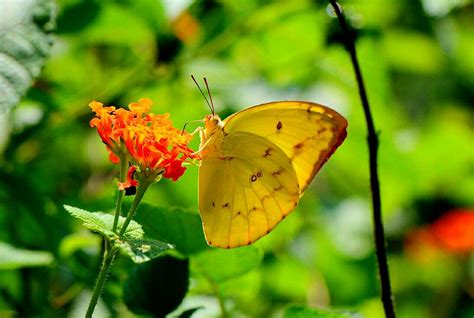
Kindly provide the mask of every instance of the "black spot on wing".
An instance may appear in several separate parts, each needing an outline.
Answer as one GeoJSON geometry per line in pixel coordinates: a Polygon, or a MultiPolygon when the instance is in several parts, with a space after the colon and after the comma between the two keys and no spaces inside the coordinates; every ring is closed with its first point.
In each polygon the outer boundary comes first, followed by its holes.
{"type": "Polygon", "coordinates": [[[258,207],[255,206],[253,207],[249,210],[249,214],[253,212],[261,210],[259,211],[263,210],[262,209],[258,207]]]}
{"type": "Polygon", "coordinates": [[[304,143],[301,142],[293,146],[294,150],[299,150],[303,148],[304,144],[304,143]]]}
{"type": "Polygon", "coordinates": [[[255,182],[258,178],[262,177],[262,173],[263,172],[259,171],[255,174],[252,174],[249,179],[250,179],[251,182],[255,182]]]}
{"type": "Polygon", "coordinates": [[[242,216],[242,211],[240,211],[236,212],[233,216],[233,218],[235,218],[239,216],[242,216]]]}
{"type": "Polygon", "coordinates": [[[265,158],[271,155],[271,151],[274,150],[270,147],[266,149],[264,154],[263,155],[264,159],[265,158]]]}
{"type": "Polygon", "coordinates": [[[273,175],[271,176],[276,176],[281,174],[284,170],[282,169],[278,169],[280,170],[277,170],[271,173],[273,175]]]}
{"type": "Polygon", "coordinates": [[[279,191],[283,189],[283,187],[281,184],[280,186],[273,188],[273,192],[275,192],[279,191]]]}
{"type": "Polygon", "coordinates": [[[281,129],[282,129],[282,124],[280,120],[279,122],[278,122],[276,127],[278,131],[281,129]]]}

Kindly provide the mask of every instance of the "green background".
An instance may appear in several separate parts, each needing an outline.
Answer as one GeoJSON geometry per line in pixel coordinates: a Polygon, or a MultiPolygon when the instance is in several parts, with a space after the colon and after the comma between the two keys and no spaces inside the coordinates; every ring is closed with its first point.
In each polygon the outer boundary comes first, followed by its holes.
{"type": "MultiPolygon", "coordinates": [[[[156,1],[152,0],[86,1],[63,1],[56,2],[56,27],[52,35],[53,45],[39,77],[14,109],[0,115],[0,241],[20,249],[37,251],[22,263],[23,254],[0,247],[0,316],[76,317],[83,314],[100,264],[101,241],[63,210],[63,203],[94,211],[113,211],[117,171],[95,131],[88,126],[92,115],[87,104],[94,99],[109,105],[125,106],[145,96],[154,100],[153,113],[170,113],[176,128],[203,117],[210,112],[189,75],[208,78],[217,112],[222,118],[249,106],[276,100],[305,100],[327,105],[343,114],[349,122],[348,137],[315,178],[296,210],[270,234],[249,248],[229,251],[212,250],[204,246],[197,211],[197,166],[189,166],[184,176],[176,182],[163,180],[149,190],[144,199],[147,204],[137,213],[147,232],[176,244],[181,257],[189,258],[190,278],[188,291],[175,316],[188,309],[203,306],[192,317],[219,317],[219,298],[232,317],[281,317],[288,306],[297,304],[359,313],[366,318],[383,316],[372,234],[366,127],[350,60],[341,43],[342,35],[337,21],[325,1],[156,1]],[[163,233],[163,222],[173,224],[169,232],[163,233]],[[169,210],[177,206],[176,215],[169,210]]],[[[434,250],[422,242],[414,247],[406,242],[410,232],[424,228],[452,209],[474,207],[473,147],[474,59],[474,5],[472,1],[438,0],[411,1],[386,0],[354,1],[341,1],[356,40],[358,54],[380,140],[379,163],[382,202],[392,282],[398,317],[473,317],[474,259],[472,251],[463,254],[434,250]]],[[[114,264],[96,315],[134,317],[123,303],[122,285],[135,265],[122,254],[114,264]]],[[[191,145],[197,150],[197,137],[191,145]]],[[[190,123],[189,132],[198,126],[190,123]]]]}

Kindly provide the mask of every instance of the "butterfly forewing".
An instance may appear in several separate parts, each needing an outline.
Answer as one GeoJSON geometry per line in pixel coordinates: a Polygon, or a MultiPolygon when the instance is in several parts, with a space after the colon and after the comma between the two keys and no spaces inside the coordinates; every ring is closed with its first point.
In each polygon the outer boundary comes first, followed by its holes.
{"type": "Polygon", "coordinates": [[[294,209],[298,202],[300,193],[297,176],[290,159],[279,147],[264,137],[244,132],[236,132],[226,135],[222,142],[220,150],[203,158],[200,169],[199,184],[200,211],[203,222],[206,238],[209,244],[214,246],[228,248],[250,244],[273,229],[284,217],[294,209]]]}
{"type": "Polygon", "coordinates": [[[347,122],[340,114],[324,106],[312,103],[311,102],[276,102],[254,106],[233,115],[226,119],[224,129],[225,133],[230,134],[237,132],[248,132],[263,137],[278,146],[289,158],[297,175],[301,193],[305,190],[317,172],[344,139],[346,135],[347,122]]]}

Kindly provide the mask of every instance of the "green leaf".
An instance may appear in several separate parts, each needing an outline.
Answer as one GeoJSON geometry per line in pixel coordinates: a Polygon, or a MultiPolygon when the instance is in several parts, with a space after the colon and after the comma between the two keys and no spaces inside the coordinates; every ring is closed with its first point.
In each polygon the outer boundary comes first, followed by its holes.
{"type": "Polygon", "coordinates": [[[54,18],[55,7],[53,1],[36,0],[31,1],[15,1],[7,2],[2,4],[2,10],[6,9],[13,14],[7,15],[2,15],[2,20],[0,26],[0,113],[8,110],[15,106],[31,85],[34,79],[39,75],[45,59],[49,53],[52,43],[51,36],[48,32],[52,30],[54,26],[54,18]]]}
{"type": "MultiPolygon", "coordinates": [[[[113,224],[114,220],[114,216],[101,212],[91,212],[78,208],[66,205],[63,207],[73,216],[83,221],[85,227],[109,239],[115,238],[118,235],[112,231],[113,224]]],[[[124,238],[137,240],[143,238],[144,232],[140,224],[132,220],[129,224],[124,234],[124,238]]],[[[125,221],[125,217],[119,217],[118,230],[119,230],[125,221]]]]}
{"type": "MultiPolygon", "coordinates": [[[[144,232],[140,224],[132,220],[129,224],[122,238],[119,238],[117,234],[112,231],[114,216],[100,212],[91,212],[78,208],[66,205],[64,205],[65,209],[73,216],[83,221],[86,228],[98,233],[110,241],[114,245],[125,251],[135,263],[143,263],[155,258],[164,252],[174,247],[173,245],[160,241],[152,239],[143,239],[144,232]]],[[[125,221],[125,217],[119,217],[118,229],[119,231],[125,221]]]]}
{"type": "Polygon", "coordinates": [[[157,207],[145,204],[142,204],[135,218],[139,222],[141,223],[148,237],[162,241],[171,242],[176,246],[176,250],[185,255],[189,255],[204,250],[208,247],[204,238],[201,221],[198,214],[189,212],[179,208],[173,208],[157,207]]]}
{"type": "Polygon", "coordinates": [[[23,249],[20,249],[3,242],[0,242],[0,270],[8,270],[21,268],[25,267],[42,266],[48,265],[52,263],[54,259],[53,255],[51,253],[43,251],[35,251],[23,249]]]}
{"type": "Polygon", "coordinates": [[[188,260],[182,260],[168,255],[154,259],[144,264],[137,265],[125,283],[123,294],[125,303],[130,310],[137,314],[147,314],[156,317],[163,317],[177,308],[184,298],[188,289],[189,283],[189,264],[188,260]]]}
{"type": "Polygon", "coordinates": [[[58,33],[72,33],[81,31],[94,21],[98,16],[102,10],[98,2],[92,1],[81,1],[79,2],[63,3],[63,7],[59,16],[57,20],[58,33]]]}
{"type": "Polygon", "coordinates": [[[94,250],[100,248],[98,247],[99,237],[91,233],[78,232],[74,232],[62,238],[59,246],[58,253],[59,257],[64,258],[69,258],[73,256],[77,252],[81,250],[93,249],[94,250]]]}
{"type": "Polygon", "coordinates": [[[282,318],[354,318],[361,316],[357,314],[352,314],[339,312],[335,312],[318,309],[301,306],[292,306],[287,309],[282,318]]]}
{"type": "Polygon", "coordinates": [[[284,299],[296,301],[304,301],[307,297],[307,293],[308,291],[314,283],[314,278],[311,271],[303,264],[294,258],[282,255],[280,255],[277,260],[265,262],[262,266],[261,270],[266,274],[262,277],[267,290],[271,291],[272,294],[279,299],[284,299]]]}
{"type": "Polygon", "coordinates": [[[130,239],[118,240],[118,239],[113,241],[113,244],[119,247],[125,251],[131,258],[134,262],[140,264],[149,261],[154,258],[158,257],[161,254],[166,251],[174,248],[173,244],[165,243],[160,241],[149,239],[138,239],[128,238],[130,239]]]}
{"type": "Polygon", "coordinates": [[[216,249],[210,250],[199,254],[192,258],[191,262],[193,270],[201,274],[214,282],[221,282],[244,274],[254,269],[259,266],[262,260],[263,256],[262,250],[254,246],[247,246],[228,250],[216,249]]]}

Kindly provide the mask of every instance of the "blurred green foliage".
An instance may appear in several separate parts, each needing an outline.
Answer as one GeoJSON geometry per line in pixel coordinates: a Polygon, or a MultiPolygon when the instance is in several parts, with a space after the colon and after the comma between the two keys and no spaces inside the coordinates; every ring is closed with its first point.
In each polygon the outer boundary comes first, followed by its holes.
{"type": "MultiPolygon", "coordinates": [[[[341,43],[342,31],[325,1],[200,1],[146,0],[68,1],[57,1],[57,24],[52,49],[41,74],[17,107],[0,118],[0,243],[0,316],[76,317],[84,313],[100,263],[101,240],[68,215],[62,206],[68,204],[95,211],[113,211],[117,171],[95,131],[88,126],[91,114],[87,104],[93,100],[123,107],[143,96],[154,100],[154,113],[169,112],[177,128],[210,113],[189,74],[209,79],[217,112],[222,118],[247,106],[275,100],[306,100],[327,105],[341,112],[349,121],[348,137],[309,187],[295,212],[266,237],[250,248],[225,251],[205,247],[197,213],[197,167],[191,165],[179,182],[164,180],[150,189],[137,216],[147,234],[176,245],[174,255],[190,261],[190,288],[174,315],[189,313],[194,317],[215,317],[224,306],[231,317],[297,317],[315,310],[287,306],[296,304],[358,313],[367,318],[383,316],[372,240],[366,128],[350,61],[341,43]]],[[[461,0],[349,0],[341,2],[357,40],[358,53],[381,143],[379,163],[383,208],[388,242],[390,270],[399,317],[473,317],[474,259],[472,251],[460,254],[434,249],[420,237],[409,236],[454,208],[474,207],[473,147],[474,55],[474,3],[461,0]]],[[[122,302],[124,282],[136,266],[127,257],[116,259],[95,315],[100,316],[134,317],[122,302]]],[[[0,2],[0,21],[7,8],[15,3],[0,2]]]]}

